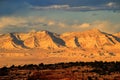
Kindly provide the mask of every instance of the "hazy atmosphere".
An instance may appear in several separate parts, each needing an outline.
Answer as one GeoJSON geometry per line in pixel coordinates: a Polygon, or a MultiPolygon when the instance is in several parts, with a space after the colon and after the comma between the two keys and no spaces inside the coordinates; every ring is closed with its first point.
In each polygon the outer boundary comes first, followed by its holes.
{"type": "Polygon", "coordinates": [[[103,31],[110,33],[116,33],[120,31],[120,0],[0,0],[0,33],[17,32],[25,32],[37,30],[47,30],[53,32],[60,33],[74,31],[82,31],[94,28],[97,28],[103,31]]]}

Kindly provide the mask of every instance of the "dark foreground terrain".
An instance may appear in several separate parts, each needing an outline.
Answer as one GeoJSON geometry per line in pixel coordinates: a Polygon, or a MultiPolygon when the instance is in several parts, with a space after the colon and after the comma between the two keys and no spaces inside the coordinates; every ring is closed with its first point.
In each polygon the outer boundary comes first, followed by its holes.
{"type": "Polygon", "coordinates": [[[0,68],[0,80],[120,80],[120,62],[105,62],[99,61],[101,62],[94,61],[96,62],[74,62],[64,63],[48,64],[44,64],[42,63],[38,65],[31,64],[27,65],[20,66],[19,64],[19,66],[15,66],[13,65],[9,67],[4,67],[0,68]]]}

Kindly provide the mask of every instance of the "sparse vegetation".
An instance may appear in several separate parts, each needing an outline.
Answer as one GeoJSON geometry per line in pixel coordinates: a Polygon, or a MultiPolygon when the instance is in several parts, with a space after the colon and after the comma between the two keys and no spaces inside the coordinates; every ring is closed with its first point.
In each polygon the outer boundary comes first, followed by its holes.
{"type": "Polygon", "coordinates": [[[88,80],[101,80],[99,79],[106,80],[104,79],[113,80],[119,80],[120,78],[120,62],[110,62],[96,61],[94,62],[74,62],[64,63],[64,62],[53,64],[45,64],[41,63],[37,65],[35,64],[31,64],[20,66],[21,65],[17,66],[13,65],[9,67],[6,67],[0,68],[0,80],[5,80],[16,79],[20,80],[18,79],[31,80],[79,80],[83,79],[88,80]]]}

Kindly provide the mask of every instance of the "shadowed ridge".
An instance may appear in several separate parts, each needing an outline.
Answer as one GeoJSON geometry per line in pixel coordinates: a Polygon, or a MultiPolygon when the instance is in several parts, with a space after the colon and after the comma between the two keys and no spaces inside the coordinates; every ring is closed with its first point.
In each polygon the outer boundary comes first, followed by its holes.
{"type": "Polygon", "coordinates": [[[120,38],[111,34],[108,34],[113,37],[119,42],[120,42],[120,38]]]}
{"type": "Polygon", "coordinates": [[[106,35],[111,36],[117,41],[120,42],[120,32],[115,34],[111,34],[104,32],[102,32],[106,35]]]}
{"type": "Polygon", "coordinates": [[[80,47],[80,44],[78,40],[78,37],[75,37],[75,40],[74,40],[77,47],[80,47]]]}
{"type": "Polygon", "coordinates": [[[116,38],[117,36],[117,39],[120,43],[120,32],[113,34],[116,38]]]}
{"type": "Polygon", "coordinates": [[[58,34],[50,32],[51,31],[49,31],[43,30],[39,32],[43,32],[45,35],[49,36],[49,38],[53,41],[54,45],[55,43],[58,47],[65,46],[65,42],[62,40],[58,34]]]}
{"type": "Polygon", "coordinates": [[[18,44],[20,46],[23,48],[29,48],[27,47],[23,44],[23,41],[18,39],[14,34],[15,33],[10,33],[10,38],[11,36],[12,40],[16,45],[16,46],[13,44],[16,48],[18,44]]]}
{"type": "Polygon", "coordinates": [[[69,47],[74,47],[89,48],[100,48],[104,47],[109,46],[109,47],[114,45],[120,42],[118,37],[114,36],[111,34],[106,33],[101,31],[98,29],[95,28],[93,29],[81,32],[75,32],[63,33],[61,36],[61,37],[65,42],[68,48],[69,47]]]}
{"type": "Polygon", "coordinates": [[[58,45],[65,46],[65,42],[62,40],[58,34],[50,32],[47,32],[47,34],[51,37],[53,41],[57,43],[58,45]]]}
{"type": "Polygon", "coordinates": [[[27,39],[24,40],[24,44],[29,47],[32,48],[56,48],[60,47],[65,46],[65,42],[60,38],[58,34],[54,33],[44,30],[40,31],[36,31],[27,33],[30,35],[27,39]]]}
{"type": "Polygon", "coordinates": [[[50,36],[50,37],[53,41],[54,42],[58,44],[58,47],[60,45],[61,46],[65,46],[65,42],[59,37],[61,36],[57,34],[46,30],[41,30],[43,31],[38,31],[37,33],[41,32],[39,33],[43,32],[42,33],[47,35],[50,36]]]}

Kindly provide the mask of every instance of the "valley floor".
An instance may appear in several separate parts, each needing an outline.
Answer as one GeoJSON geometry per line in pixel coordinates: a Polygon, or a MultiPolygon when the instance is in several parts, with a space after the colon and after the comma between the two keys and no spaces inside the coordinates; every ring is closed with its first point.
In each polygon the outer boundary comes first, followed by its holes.
{"type": "Polygon", "coordinates": [[[38,49],[22,50],[24,49],[18,50],[0,50],[0,67],[5,66],[10,66],[14,64],[15,65],[33,64],[45,63],[46,64],[56,63],[63,62],[71,62],[82,61],[86,62],[95,61],[109,61],[107,62],[114,61],[120,61],[120,51],[118,50],[93,50],[95,49],[91,50],[83,50],[78,48],[74,49],[66,48],[62,48],[60,49],[38,49]]]}

